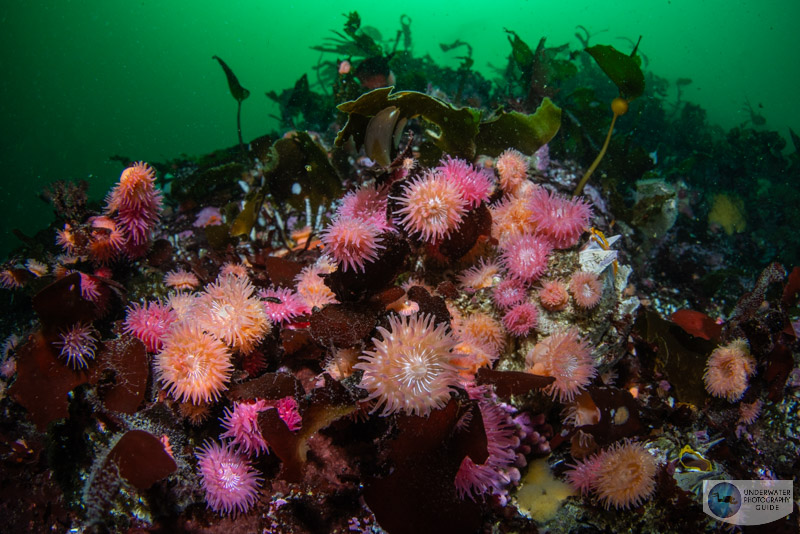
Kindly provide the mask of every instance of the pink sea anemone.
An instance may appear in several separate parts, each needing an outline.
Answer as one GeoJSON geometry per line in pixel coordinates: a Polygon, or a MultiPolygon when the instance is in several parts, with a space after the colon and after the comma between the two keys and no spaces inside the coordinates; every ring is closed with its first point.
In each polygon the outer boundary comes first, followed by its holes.
{"type": "Polygon", "coordinates": [[[122,231],[114,220],[108,217],[102,216],[90,217],[91,230],[88,248],[90,256],[94,262],[102,264],[109,262],[113,259],[122,251],[126,244],[126,239],[122,231]]]}
{"type": "Polygon", "coordinates": [[[492,295],[493,300],[496,306],[503,311],[523,302],[526,299],[527,293],[525,288],[521,281],[512,278],[504,280],[494,287],[492,295]]]}
{"type": "Polygon", "coordinates": [[[446,156],[435,170],[446,180],[453,182],[459,189],[462,197],[469,208],[473,208],[488,200],[493,188],[493,180],[490,171],[483,169],[478,170],[465,160],[446,156]]]}
{"type": "Polygon", "coordinates": [[[199,211],[193,224],[194,227],[218,226],[223,224],[223,219],[220,211],[217,207],[208,206],[199,211]]]}
{"type": "Polygon", "coordinates": [[[529,164],[529,158],[517,150],[512,149],[508,149],[499,156],[495,164],[500,180],[500,185],[503,191],[507,193],[514,193],[519,186],[527,179],[527,171],[529,164]]]}
{"type": "Polygon", "coordinates": [[[541,340],[526,356],[527,371],[539,375],[555,377],[555,381],[545,389],[547,393],[563,402],[572,401],[577,394],[586,387],[598,373],[591,355],[591,351],[586,341],[580,339],[578,329],[570,328],[564,331],[554,333],[541,340]]]}
{"type": "Polygon", "coordinates": [[[297,293],[288,288],[279,288],[273,287],[259,291],[259,296],[264,302],[264,308],[267,315],[272,322],[278,324],[286,322],[296,317],[311,312],[297,293]]]}
{"type": "Polygon", "coordinates": [[[295,398],[291,396],[280,398],[275,404],[275,408],[281,418],[287,426],[290,431],[298,431],[302,426],[302,418],[299,411],[299,406],[295,398]]]}
{"type": "Polygon", "coordinates": [[[320,237],[326,252],[337,261],[344,271],[351,270],[365,272],[365,263],[372,263],[377,259],[379,250],[385,247],[379,243],[383,240],[379,235],[379,229],[369,220],[347,217],[338,217],[325,229],[321,232],[320,237]]]}
{"type": "Polygon", "coordinates": [[[262,479],[245,457],[233,451],[229,445],[220,445],[214,442],[207,442],[197,449],[198,469],[202,485],[206,495],[206,501],[209,508],[221,514],[232,514],[245,513],[254,505],[258,497],[258,492],[262,479]]]}
{"type": "Polygon", "coordinates": [[[346,194],[342,199],[342,203],[337,212],[340,217],[360,219],[373,223],[379,232],[389,231],[393,228],[391,222],[387,220],[387,208],[388,194],[386,188],[379,189],[374,185],[367,185],[359,188],[346,194]]]}
{"type": "Polygon", "coordinates": [[[127,309],[124,327],[125,332],[134,336],[143,342],[149,352],[158,352],[162,348],[164,338],[177,317],[175,313],[169,305],[156,301],[152,301],[144,304],[134,303],[127,309]]]}
{"type": "Polygon", "coordinates": [[[396,199],[400,207],[396,212],[401,217],[400,222],[407,231],[412,234],[419,234],[422,240],[432,243],[439,242],[460,226],[463,217],[466,211],[466,202],[462,196],[459,187],[453,182],[445,179],[437,172],[427,172],[424,176],[412,179],[410,183],[404,186],[401,196],[396,199]]]}
{"type": "Polygon", "coordinates": [[[530,284],[539,278],[546,271],[549,257],[552,247],[548,241],[538,236],[524,234],[508,241],[502,248],[501,263],[510,276],[526,284],[530,284]]]}
{"type": "Polygon", "coordinates": [[[329,304],[333,304],[338,302],[332,290],[326,285],[322,276],[329,272],[326,267],[319,265],[308,265],[295,277],[297,294],[306,307],[312,310],[315,308],[323,308],[329,304]]]}
{"type": "Polygon", "coordinates": [[[517,337],[522,337],[526,336],[536,327],[538,318],[538,310],[536,306],[529,302],[524,302],[515,306],[504,315],[502,321],[504,326],[509,333],[517,337]]]}
{"type": "Polygon", "coordinates": [[[556,249],[563,249],[575,246],[583,232],[587,230],[592,211],[588,202],[582,198],[568,199],[557,194],[540,187],[531,196],[529,201],[530,221],[536,228],[536,232],[547,237],[556,249]]]}
{"type": "Polygon", "coordinates": [[[520,464],[524,466],[524,458],[520,462],[515,449],[520,446],[520,441],[518,429],[509,413],[494,401],[482,397],[479,402],[479,407],[482,418],[487,441],[488,456],[483,464],[475,464],[469,456],[465,456],[455,477],[455,486],[459,495],[463,500],[467,496],[474,500],[473,494],[500,493],[514,480],[519,480],[519,472],[517,468],[520,464]]]}
{"type": "Polygon", "coordinates": [[[261,432],[258,422],[259,413],[271,408],[264,399],[258,399],[252,402],[238,402],[234,404],[233,411],[226,407],[221,423],[225,431],[219,437],[231,439],[231,443],[238,451],[248,455],[257,455],[268,451],[268,444],[261,432]]]}
{"type": "Polygon", "coordinates": [[[585,496],[591,491],[596,488],[598,473],[603,461],[603,452],[578,461],[576,464],[568,464],[573,468],[565,473],[567,481],[571,487],[585,496]]]}
{"type": "Polygon", "coordinates": [[[600,301],[603,295],[603,285],[597,275],[593,273],[584,271],[577,271],[571,275],[569,283],[569,290],[572,294],[576,304],[581,308],[590,309],[594,308],[600,301]]]}
{"type": "Polygon", "coordinates": [[[360,386],[369,392],[368,400],[378,400],[372,411],[381,410],[381,416],[403,411],[407,414],[427,416],[433,410],[444,406],[460,382],[457,368],[452,364],[454,340],[443,323],[435,327],[433,315],[393,316],[389,317],[389,330],[382,327],[376,328],[383,339],[372,338],[375,351],[365,351],[360,362],[353,367],[363,371],[360,386]]]}
{"type": "Polygon", "coordinates": [[[97,339],[95,337],[96,332],[91,324],[77,323],[59,334],[59,340],[54,343],[60,350],[60,356],[67,359],[67,364],[74,369],[80,369],[88,367],[88,361],[94,359],[97,339]]]}

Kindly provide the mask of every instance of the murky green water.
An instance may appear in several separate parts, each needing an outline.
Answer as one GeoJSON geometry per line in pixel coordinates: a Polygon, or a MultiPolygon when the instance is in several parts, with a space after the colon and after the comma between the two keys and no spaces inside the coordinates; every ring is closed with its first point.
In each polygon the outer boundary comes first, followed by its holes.
{"type": "Polygon", "coordinates": [[[648,60],[647,68],[668,79],[692,78],[683,97],[708,109],[710,119],[728,129],[750,117],[743,104],[747,98],[767,120],[767,127],[788,136],[788,126],[800,129],[800,104],[796,98],[800,69],[792,57],[800,42],[796,28],[800,15],[799,2],[688,1],[551,2],[462,2],[456,10],[453,2],[308,2],[240,1],[227,8],[222,2],[84,1],[47,2],[36,0],[5,5],[0,16],[0,160],[2,167],[0,182],[0,257],[19,243],[10,232],[15,227],[30,235],[49,224],[51,210],[36,195],[49,182],[59,179],[89,179],[92,195],[99,198],[118,177],[120,165],[107,159],[113,155],[146,160],[167,160],[182,153],[199,154],[236,143],[235,103],[229,96],[223,73],[210,56],[219,55],[229,64],[252,95],[243,108],[243,130],[246,140],[276,128],[276,107],[263,93],[290,87],[301,74],[311,72],[320,54],[309,49],[342,25],[344,11],[359,10],[364,24],[377,28],[386,40],[394,37],[401,14],[411,16],[415,54],[428,52],[437,62],[456,65],[458,52],[442,53],[437,44],[462,39],[472,44],[477,68],[488,71],[488,63],[502,65],[510,49],[503,28],[513,29],[531,44],[546,35],[550,46],[565,43],[577,48],[576,25],[583,25],[595,35],[592,41],[629,49],[626,40],[644,36],[640,51],[648,60]]]}

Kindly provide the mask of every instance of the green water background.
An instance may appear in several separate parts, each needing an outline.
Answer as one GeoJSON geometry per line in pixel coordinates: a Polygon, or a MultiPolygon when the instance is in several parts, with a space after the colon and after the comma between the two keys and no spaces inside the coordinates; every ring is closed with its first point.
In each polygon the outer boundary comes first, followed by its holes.
{"type": "Polygon", "coordinates": [[[52,221],[52,210],[36,196],[46,184],[59,179],[88,179],[92,198],[101,198],[119,176],[121,166],[107,157],[117,154],[135,159],[165,161],[183,153],[197,155],[236,144],[235,101],[231,98],[221,69],[211,56],[223,57],[252,95],[243,105],[242,126],[246,141],[276,128],[277,107],[263,92],[291,87],[304,72],[310,74],[320,55],[308,48],[342,27],[345,12],[358,9],[364,25],[376,27],[386,39],[395,37],[401,13],[411,17],[414,55],[428,53],[439,63],[456,66],[462,50],[444,54],[437,45],[461,39],[473,45],[476,68],[488,74],[488,63],[502,67],[510,50],[503,28],[514,30],[533,47],[543,35],[550,47],[566,43],[577,49],[576,25],[584,25],[595,35],[591,44],[611,44],[626,52],[631,48],[622,38],[644,37],[640,50],[649,59],[649,70],[674,82],[679,76],[693,79],[683,97],[708,109],[710,121],[728,129],[750,118],[743,106],[747,97],[767,120],[767,126],[788,138],[788,126],[800,132],[800,66],[795,55],[800,48],[800,1],[767,2],[674,0],[597,2],[557,1],[437,2],[410,0],[404,2],[178,1],[5,1],[0,16],[0,259],[19,243],[10,231],[16,227],[30,236],[52,221]]]}

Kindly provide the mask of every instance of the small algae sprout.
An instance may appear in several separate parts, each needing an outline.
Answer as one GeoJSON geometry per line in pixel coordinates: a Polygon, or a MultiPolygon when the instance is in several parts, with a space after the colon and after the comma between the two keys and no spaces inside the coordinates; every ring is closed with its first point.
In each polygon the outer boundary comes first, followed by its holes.
{"type": "Polygon", "coordinates": [[[640,96],[644,90],[644,77],[640,67],[640,60],[636,54],[641,36],[630,55],[625,55],[608,45],[597,45],[586,49],[619,90],[619,96],[611,101],[611,107],[613,117],[605,141],[599,153],[576,187],[574,193],[575,197],[581,194],[586,184],[602,160],[608,148],[617,118],[627,113],[631,101],[640,96]]]}
{"type": "Polygon", "coordinates": [[[245,152],[241,129],[241,106],[243,101],[250,96],[250,91],[241,86],[236,76],[230,68],[222,59],[215,55],[211,58],[217,60],[225,73],[231,94],[237,101],[237,128],[239,144],[240,148],[243,153],[245,152]]]}

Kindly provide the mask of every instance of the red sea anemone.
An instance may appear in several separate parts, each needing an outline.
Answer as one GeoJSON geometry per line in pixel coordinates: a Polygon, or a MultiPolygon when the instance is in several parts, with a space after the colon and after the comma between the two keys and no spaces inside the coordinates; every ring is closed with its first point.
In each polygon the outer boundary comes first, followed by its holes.
{"type": "Polygon", "coordinates": [[[592,212],[589,203],[581,198],[568,199],[539,187],[531,196],[529,201],[530,217],[530,222],[535,225],[537,233],[547,237],[557,249],[569,248],[577,243],[581,235],[587,228],[592,212]]]}
{"type": "Polygon", "coordinates": [[[163,350],[155,356],[154,363],[157,377],[176,400],[195,404],[206,403],[216,400],[224,390],[232,372],[231,355],[227,346],[221,341],[201,331],[196,324],[187,322],[175,325],[164,340],[163,350]]]}
{"type": "Polygon", "coordinates": [[[727,399],[730,403],[741,399],[749,384],[749,377],[755,373],[755,361],[750,354],[747,342],[743,339],[737,339],[726,345],[718,347],[711,354],[708,359],[703,377],[706,389],[713,396],[727,399]]]}
{"type": "Polygon", "coordinates": [[[360,386],[370,392],[367,400],[378,400],[372,411],[382,409],[381,415],[388,415],[400,411],[412,415],[428,415],[432,410],[443,407],[450,398],[450,394],[460,382],[456,366],[452,364],[454,341],[445,324],[434,325],[434,316],[425,314],[408,317],[394,316],[389,317],[389,331],[382,327],[376,328],[383,339],[372,338],[375,351],[365,351],[355,368],[363,371],[360,386]]]}
{"type": "Polygon", "coordinates": [[[603,295],[603,285],[597,275],[591,272],[577,271],[571,277],[569,283],[569,289],[572,294],[576,304],[581,308],[590,309],[595,307],[600,301],[603,295]]]}
{"type": "Polygon", "coordinates": [[[229,445],[220,445],[214,442],[207,442],[197,449],[198,468],[208,507],[221,514],[230,514],[245,513],[255,504],[262,479],[245,457],[232,451],[229,445]]]}
{"type": "Polygon", "coordinates": [[[410,234],[419,234],[423,241],[434,243],[440,241],[446,237],[459,226],[466,211],[466,202],[462,196],[459,188],[454,182],[446,180],[439,174],[434,172],[427,172],[423,177],[414,179],[409,184],[405,185],[401,196],[397,198],[400,208],[395,212],[402,217],[400,222],[410,234]]]}
{"type": "Polygon", "coordinates": [[[116,219],[123,228],[131,243],[135,247],[146,243],[150,232],[156,226],[162,205],[162,195],[155,187],[155,172],[150,166],[143,162],[138,162],[124,170],[117,185],[112,189],[107,198],[106,214],[110,215],[116,212],[116,219]]]}
{"type": "Polygon", "coordinates": [[[580,339],[577,329],[571,328],[561,332],[556,332],[544,338],[530,351],[526,357],[527,370],[534,374],[555,377],[555,382],[548,386],[544,391],[563,402],[573,400],[576,395],[587,386],[596,375],[597,371],[591,356],[591,351],[586,341],[580,339]]]}
{"type": "Polygon", "coordinates": [[[351,269],[357,271],[365,271],[365,263],[372,263],[378,258],[378,250],[385,248],[380,244],[383,238],[379,237],[380,230],[370,220],[347,217],[337,217],[326,229],[321,232],[320,237],[327,253],[337,261],[344,271],[351,269]]]}

